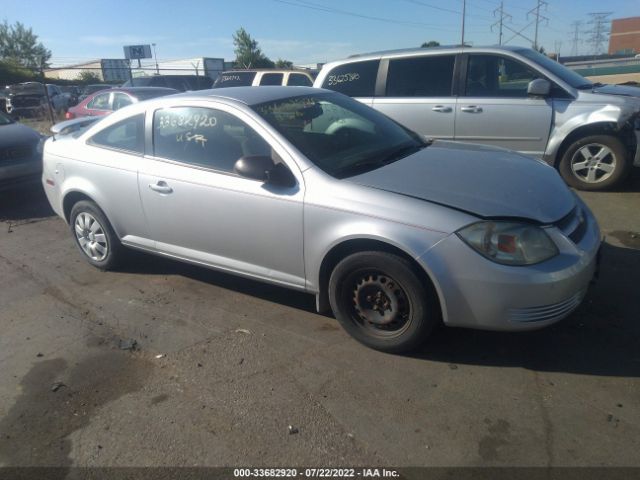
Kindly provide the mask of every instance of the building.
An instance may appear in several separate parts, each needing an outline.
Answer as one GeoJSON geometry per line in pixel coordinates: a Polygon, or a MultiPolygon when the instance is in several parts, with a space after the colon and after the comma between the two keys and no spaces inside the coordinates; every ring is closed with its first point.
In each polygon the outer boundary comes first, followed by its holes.
{"type": "Polygon", "coordinates": [[[608,54],[640,54],[640,17],[630,17],[628,18],[616,19],[612,20],[608,54]]]}
{"type": "Polygon", "coordinates": [[[215,81],[219,73],[223,71],[225,63],[223,58],[199,57],[195,58],[172,60],[166,60],[157,62],[151,59],[140,60],[140,67],[137,61],[132,61],[132,77],[150,76],[158,74],[163,75],[190,75],[207,76],[215,81]]]}
{"type": "Polygon", "coordinates": [[[98,60],[60,67],[47,69],[44,73],[45,78],[74,81],[79,80],[82,72],[90,72],[96,75],[102,81],[110,83],[121,83],[129,79],[129,70],[127,61],[123,59],[100,59],[98,60]]]}

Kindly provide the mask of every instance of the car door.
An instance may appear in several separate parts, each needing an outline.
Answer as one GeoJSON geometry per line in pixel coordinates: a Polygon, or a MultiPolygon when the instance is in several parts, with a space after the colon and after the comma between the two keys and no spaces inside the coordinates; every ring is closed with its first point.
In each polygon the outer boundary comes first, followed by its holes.
{"type": "Polygon", "coordinates": [[[275,142],[258,123],[249,116],[228,106],[219,105],[214,108],[202,106],[164,108],[149,113],[147,122],[152,122],[147,141],[153,143],[153,155],[147,156],[139,175],[140,194],[156,247],[161,252],[188,260],[298,288],[304,288],[303,245],[303,185],[300,173],[280,145],[275,142]],[[283,162],[299,180],[295,187],[276,186],[238,176],[232,170],[238,158],[248,155],[270,155],[274,160],[283,162]]]}
{"type": "Polygon", "coordinates": [[[537,78],[545,78],[542,74],[513,58],[495,54],[469,54],[463,73],[463,95],[459,98],[456,111],[455,140],[494,145],[541,157],[545,151],[551,127],[553,115],[553,102],[551,98],[531,97],[527,94],[528,83],[537,78]]]}
{"type": "Polygon", "coordinates": [[[383,61],[388,63],[385,87],[383,87],[384,95],[375,97],[373,107],[414,131],[428,138],[453,139],[455,130],[455,117],[456,99],[453,93],[453,82],[456,57],[453,53],[441,55],[428,55],[393,58],[383,61]]]}

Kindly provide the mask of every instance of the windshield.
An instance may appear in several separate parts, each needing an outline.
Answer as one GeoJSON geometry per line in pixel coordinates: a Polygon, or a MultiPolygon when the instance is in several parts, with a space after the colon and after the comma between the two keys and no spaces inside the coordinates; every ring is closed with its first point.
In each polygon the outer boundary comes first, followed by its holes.
{"type": "Polygon", "coordinates": [[[25,95],[29,94],[44,95],[44,89],[42,83],[32,82],[10,85],[9,90],[12,95],[25,95]]]}
{"type": "Polygon", "coordinates": [[[592,82],[591,82],[577,73],[543,54],[531,49],[523,49],[518,51],[521,55],[538,64],[574,88],[583,88],[592,86],[592,82]]]}
{"type": "Polygon", "coordinates": [[[253,107],[255,111],[277,130],[311,161],[324,171],[337,178],[344,178],[375,169],[411,154],[427,145],[418,135],[406,129],[382,114],[348,97],[332,93],[308,95],[264,103],[253,107]]]}

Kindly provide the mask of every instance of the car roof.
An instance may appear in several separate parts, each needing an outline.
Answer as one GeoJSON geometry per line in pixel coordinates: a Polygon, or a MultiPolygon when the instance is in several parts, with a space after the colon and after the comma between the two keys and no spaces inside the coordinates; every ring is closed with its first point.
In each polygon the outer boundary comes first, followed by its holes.
{"type": "Polygon", "coordinates": [[[520,51],[527,47],[502,45],[484,46],[477,47],[467,46],[453,45],[451,46],[425,47],[423,48],[411,48],[391,50],[379,51],[352,55],[345,59],[330,63],[332,64],[341,63],[371,59],[376,59],[388,56],[397,56],[419,54],[442,53],[459,53],[463,51],[474,51],[476,52],[501,50],[506,51],[520,51]]]}
{"type": "Polygon", "coordinates": [[[249,106],[292,97],[322,93],[329,93],[329,91],[317,88],[297,86],[296,87],[286,86],[244,86],[240,87],[231,87],[187,92],[176,95],[172,98],[187,97],[191,99],[220,99],[231,100],[243,103],[249,106]]]}
{"type": "Polygon", "coordinates": [[[128,93],[133,95],[138,94],[146,93],[163,92],[178,92],[178,90],[172,88],[164,87],[120,87],[116,88],[109,89],[110,92],[115,92],[119,91],[128,93]]]}

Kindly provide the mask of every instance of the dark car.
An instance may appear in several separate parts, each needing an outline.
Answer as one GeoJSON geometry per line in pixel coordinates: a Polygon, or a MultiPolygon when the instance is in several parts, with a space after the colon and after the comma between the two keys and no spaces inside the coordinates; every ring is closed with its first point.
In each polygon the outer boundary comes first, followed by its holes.
{"type": "Polygon", "coordinates": [[[45,137],[29,127],[16,122],[6,114],[0,112],[0,190],[26,181],[38,180],[42,170],[42,148],[45,137]]]}
{"type": "Polygon", "coordinates": [[[80,87],[73,85],[68,86],[61,86],[60,88],[62,95],[66,98],[67,102],[67,107],[71,107],[77,105],[81,92],[80,87]]]}
{"type": "Polygon", "coordinates": [[[86,98],[77,105],[68,109],[65,118],[70,119],[92,116],[104,116],[125,106],[145,100],[162,96],[179,93],[179,91],[171,88],[149,87],[130,87],[126,88],[115,88],[103,91],[99,91],[86,98]]]}
{"type": "Polygon", "coordinates": [[[80,102],[89,96],[98,91],[112,88],[114,86],[106,84],[90,84],[83,87],[80,94],[78,98],[78,102],[80,102]]]}
{"type": "Polygon", "coordinates": [[[124,83],[121,87],[162,87],[173,88],[180,91],[200,90],[212,88],[213,83],[212,79],[206,76],[186,75],[153,75],[155,76],[140,77],[134,78],[124,83]]]}
{"type": "Polygon", "coordinates": [[[67,108],[66,100],[57,86],[50,84],[46,84],[47,91],[46,94],[43,84],[38,82],[26,82],[9,86],[9,95],[6,102],[6,112],[15,118],[24,117],[44,117],[47,113],[47,94],[48,94],[52,109],[57,115],[67,108]]]}

